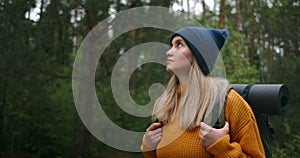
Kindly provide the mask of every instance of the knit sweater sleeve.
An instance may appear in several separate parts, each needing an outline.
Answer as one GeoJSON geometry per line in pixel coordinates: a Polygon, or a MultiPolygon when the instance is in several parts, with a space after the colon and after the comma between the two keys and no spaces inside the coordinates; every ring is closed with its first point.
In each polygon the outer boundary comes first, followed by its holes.
{"type": "Polygon", "coordinates": [[[226,103],[226,110],[225,108],[226,116],[226,120],[230,126],[230,133],[226,135],[213,144],[206,149],[216,157],[254,157],[256,158],[265,157],[265,155],[258,128],[255,117],[250,107],[246,101],[235,91],[231,90],[227,98],[226,103]]]}

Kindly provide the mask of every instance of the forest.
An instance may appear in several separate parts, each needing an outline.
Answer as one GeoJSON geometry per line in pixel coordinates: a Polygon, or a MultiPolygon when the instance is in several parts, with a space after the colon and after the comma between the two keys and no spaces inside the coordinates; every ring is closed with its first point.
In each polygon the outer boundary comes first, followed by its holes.
{"type": "MultiPolygon", "coordinates": [[[[300,41],[300,0],[168,0],[25,0],[0,0],[0,37],[1,41],[0,76],[0,157],[7,158],[55,158],[67,157],[78,158],[111,157],[143,157],[142,153],[119,150],[104,143],[92,134],[83,122],[76,108],[74,98],[74,90],[72,86],[72,79],[73,67],[82,44],[89,33],[99,24],[110,17],[114,17],[123,11],[146,6],[158,6],[169,10],[171,15],[180,13],[192,18],[201,25],[208,28],[227,29],[230,34],[221,53],[226,71],[226,77],[231,83],[260,84],[284,84],[289,88],[291,95],[291,106],[287,114],[278,116],[273,114],[268,117],[275,131],[272,143],[272,153],[274,158],[291,157],[300,157],[300,105],[300,41]]],[[[102,108],[110,120],[120,127],[132,131],[144,132],[151,121],[151,116],[141,117],[129,114],[120,108],[113,93],[112,77],[114,68],[120,57],[132,48],[147,42],[155,42],[169,44],[170,30],[152,27],[144,27],[129,30],[116,37],[103,52],[100,59],[95,62],[96,67],[94,81],[97,97],[101,102],[102,108]]],[[[158,83],[165,85],[172,74],[166,73],[164,65],[150,62],[135,67],[138,63],[139,58],[130,58],[128,63],[121,68],[134,69],[128,82],[130,95],[137,104],[144,105],[152,101],[150,94],[152,85],[158,83]]],[[[150,16],[142,19],[149,22],[155,18],[150,16]]],[[[114,137],[113,133],[108,133],[108,137],[114,137]]],[[[111,27],[112,32],[117,28],[111,27]]]]}

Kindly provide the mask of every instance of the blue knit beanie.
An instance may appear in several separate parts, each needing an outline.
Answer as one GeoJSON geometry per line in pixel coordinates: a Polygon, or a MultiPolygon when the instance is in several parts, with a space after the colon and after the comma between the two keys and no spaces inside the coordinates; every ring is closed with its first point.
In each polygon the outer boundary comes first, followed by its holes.
{"type": "Polygon", "coordinates": [[[196,27],[185,27],[180,29],[171,35],[170,39],[170,43],[172,43],[172,39],[176,36],[181,36],[187,44],[197,61],[199,66],[203,72],[204,75],[206,76],[213,70],[214,66],[219,54],[219,52],[223,46],[225,42],[228,35],[228,31],[226,30],[211,29],[196,27]]]}

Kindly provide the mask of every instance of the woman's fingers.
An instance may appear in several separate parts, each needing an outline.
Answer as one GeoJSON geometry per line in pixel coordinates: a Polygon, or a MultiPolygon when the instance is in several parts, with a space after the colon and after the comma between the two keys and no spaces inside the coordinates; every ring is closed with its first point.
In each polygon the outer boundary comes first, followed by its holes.
{"type": "Polygon", "coordinates": [[[151,132],[153,132],[151,136],[151,139],[154,140],[152,141],[156,143],[160,142],[160,141],[162,137],[162,129],[160,128],[154,131],[151,132]]]}
{"type": "Polygon", "coordinates": [[[146,130],[147,131],[152,131],[163,126],[163,124],[159,122],[155,123],[154,123],[149,126],[146,130]]]}
{"type": "Polygon", "coordinates": [[[152,138],[157,137],[162,135],[162,128],[157,128],[159,129],[156,129],[152,131],[147,131],[146,134],[147,135],[152,138]]]}
{"type": "Polygon", "coordinates": [[[226,121],[224,126],[223,129],[228,131],[229,133],[229,123],[226,121]]]}
{"type": "Polygon", "coordinates": [[[200,125],[200,136],[203,135],[201,136],[206,136],[210,131],[211,133],[211,131],[213,128],[203,122],[201,122],[200,125]]]}
{"type": "Polygon", "coordinates": [[[158,122],[159,123],[154,123],[149,126],[146,131],[145,135],[144,135],[146,143],[150,146],[151,146],[151,148],[155,149],[159,142],[161,141],[163,130],[161,127],[163,126],[162,123],[158,122]]]}
{"type": "Polygon", "coordinates": [[[204,147],[207,147],[211,145],[217,141],[222,137],[229,133],[229,124],[230,123],[226,122],[224,127],[220,129],[216,129],[211,127],[203,122],[201,122],[200,125],[200,136],[201,142],[204,147]]]}

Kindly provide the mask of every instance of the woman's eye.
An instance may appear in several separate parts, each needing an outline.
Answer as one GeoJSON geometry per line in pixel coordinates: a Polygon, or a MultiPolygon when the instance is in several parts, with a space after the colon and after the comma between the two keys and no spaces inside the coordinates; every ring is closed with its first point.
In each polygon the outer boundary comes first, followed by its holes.
{"type": "Polygon", "coordinates": [[[178,43],[177,46],[177,47],[181,47],[182,45],[182,43],[178,43]]]}

